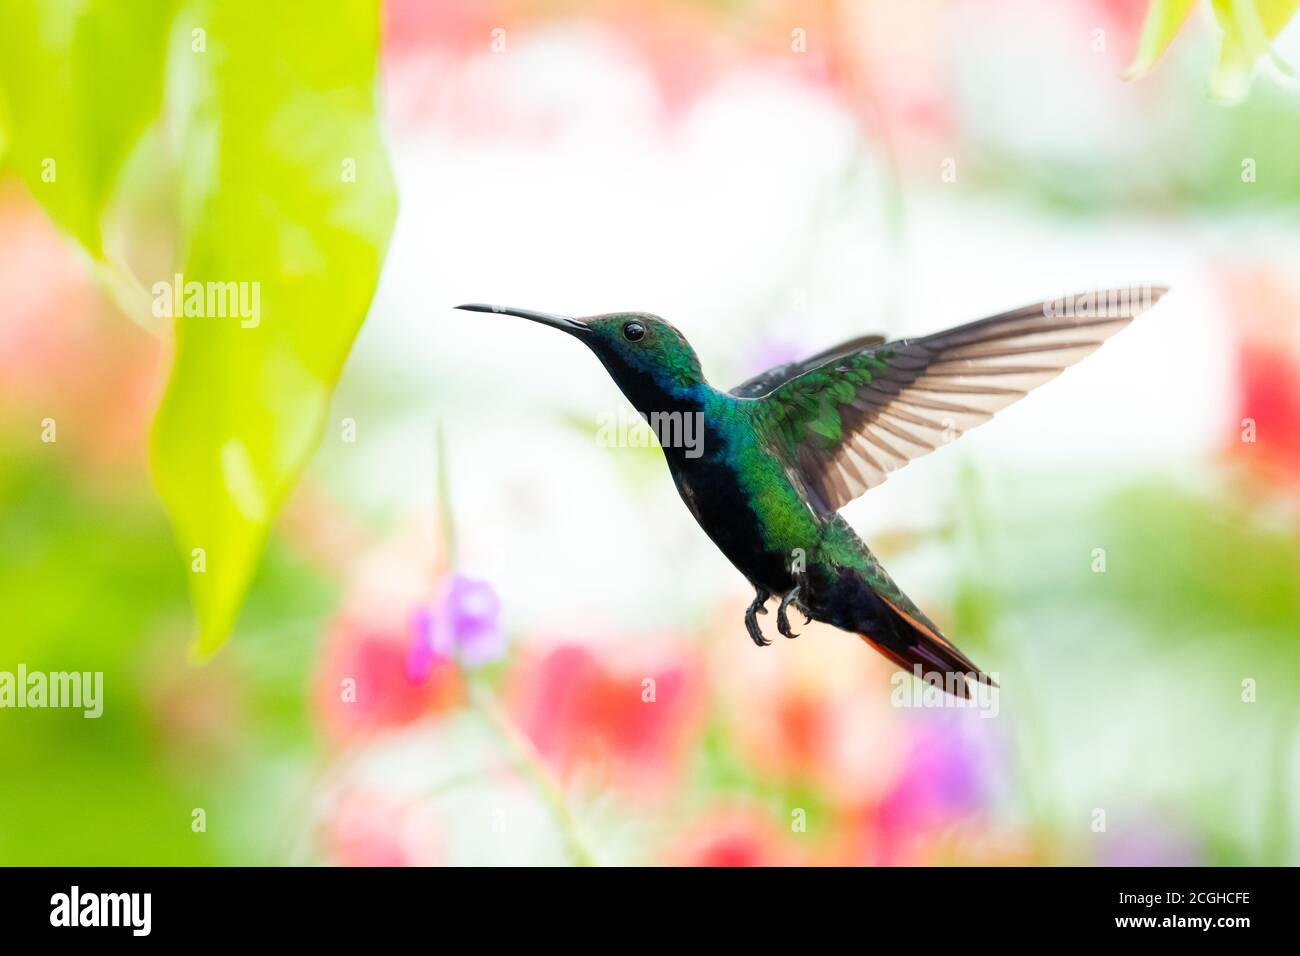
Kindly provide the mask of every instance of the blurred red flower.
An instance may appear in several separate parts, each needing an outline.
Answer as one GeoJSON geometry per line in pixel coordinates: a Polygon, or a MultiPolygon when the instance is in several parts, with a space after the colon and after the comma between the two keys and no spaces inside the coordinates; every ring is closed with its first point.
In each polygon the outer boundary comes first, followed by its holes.
{"type": "Polygon", "coordinates": [[[426,715],[446,712],[459,705],[464,699],[464,684],[457,664],[444,660],[433,662],[424,681],[412,681],[408,675],[409,635],[404,629],[374,629],[345,620],[329,635],[318,669],[315,692],[317,715],[328,737],[343,743],[383,729],[404,726],[426,715]]]}
{"type": "Polygon", "coordinates": [[[603,659],[585,647],[570,644],[522,661],[514,675],[508,695],[512,712],[543,757],[563,777],[579,771],[598,777],[600,782],[658,791],[674,779],[686,758],[697,716],[694,683],[686,664],[653,665],[603,659]]]}
{"type": "Polygon", "coordinates": [[[1238,333],[1236,350],[1237,406],[1228,443],[1228,454],[1248,462],[1260,477],[1300,486],[1300,297],[1300,289],[1289,279],[1263,267],[1226,272],[1224,305],[1238,333]]]}

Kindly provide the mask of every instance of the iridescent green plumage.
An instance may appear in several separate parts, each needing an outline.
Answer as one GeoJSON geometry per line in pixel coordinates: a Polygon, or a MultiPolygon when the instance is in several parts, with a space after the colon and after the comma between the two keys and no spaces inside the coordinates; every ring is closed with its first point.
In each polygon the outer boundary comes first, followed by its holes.
{"type": "Polygon", "coordinates": [[[580,319],[488,306],[461,306],[470,310],[504,312],[560,328],[585,341],[636,408],[651,421],[697,415],[704,438],[702,448],[686,448],[660,437],[678,493],[703,529],[753,586],[757,595],[746,616],[746,626],[755,643],[766,644],[756,618],[772,595],[782,597],[777,630],[793,638],[785,610],[792,603],[810,617],[858,634],[901,666],[939,673],[950,692],[969,695],[968,680],[988,680],[903,593],[837,510],[909,461],[942,446],[1089,353],[1157,300],[1164,290],[1145,287],[1055,300],[915,339],[885,342],[878,336],[861,336],[800,362],[774,368],[725,393],[707,383],[692,347],[670,323],[647,313],[620,313],[580,319]]]}

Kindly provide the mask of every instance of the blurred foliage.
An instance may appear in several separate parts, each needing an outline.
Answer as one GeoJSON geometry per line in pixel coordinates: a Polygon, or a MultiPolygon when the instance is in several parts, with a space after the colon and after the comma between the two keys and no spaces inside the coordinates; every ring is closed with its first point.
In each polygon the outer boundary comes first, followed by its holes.
{"type": "Polygon", "coordinates": [[[185,283],[242,283],[257,290],[257,317],[190,315],[182,301],[174,301],[176,360],[153,434],[153,472],[187,562],[202,548],[202,572],[189,576],[203,654],[215,650],[229,634],[275,515],[320,439],[331,393],[374,291],[396,211],[395,191],[376,117],[375,88],[379,25],[376,0],[347,0],[324,17],[304,3],[269,7],[248,0],[177,4],[164,0],[128,5],[86,0],[58,4],[4,0],[0,90],[10,115],[9,163],[52,217],[102,265],[101,274],[130,314],[149,308],[142,281],[119,255],[106,262],[102,217],[115,200],[122,165],[147,130],[175,152],[165,171],[181,211],[180,233],[172,238],[185,283]],[[174,128],[165,138],[156,126],[164,101],[174,128]]]}
{"type": "Polygon", "coordinates": [[[174,636],[187,619],[186,586],[163,516],[154,501],[139,493],[106,490],[45,450],[26,458],[18,449],[31,446],[5,435],[7,458],[0,482],[0,604],[20,616],[22,626],[5,630],[6,671],[21,662],[34,671],[103,671],[103,716],[88,720],[80,710],[5,710],[6,733],[1,734],[0,860],[7,864],[98,864],[268,862],[286,857],[285,836],[298,811],[282,802],[289,794],[273,782],[283,760],[301,761],[310,737],[305,696],[315,640],[330,605],[329,592],[307,565],[274,547],[254,587],[247,612],[249,639],[219,664],[197,673],[178,651],[174,636]],[[207,831],[195,833],[190,816],[196,807],[208,814],[207,831]],[[262,794],[259,807],[245,798],[251,792],[262,794]]]}
{"type": "MultiPolygon", "coordinates": [[[[1249,90],[1251,75],[1260,60],[1272,56],[1276,65],[1289,72],[1270,52],[1270,44],[1278,36],[1300,7],[1300,0],[1211,0],[1210,6],[1222,34],[1219,59],[1210,87],[1215,98],[1227,104],[1243,100],[1249,90]]],[[[1129,71],[1130,78],[1150,71],[1165,52],[1187,19],[1194,5],[1193,0],[1151,0],[1136,57],[1129,71]]]]}
{"type": "Polygon", "coordinates": [[[1036,201],[1053,211],[1088,218],[1104,218],[1124,211],[1161,214],[1197,209],[1218,212],[1273,214],[1282,206],[1290,212],[1300,200],[1300,165],[1292,160],[1300,150],[1300,105],[1292,94],[1262,85],[1247,102],[1227,110],[1206,101],[1187,105],[1163,115],[1137,136],[1111,161],[1099,162],[1096,158],[1067,150],[1031,155],[996,141],[982,141],[971,173],[983,188],[997,189],[1019,202],[1036,201]],[[1258,172],[1254,181],[1243,181],[1243,160],[1249,158],[1258,172]],[[1196,144],[1195,148],[1169,149],[1167,143],[1196,144]]]}
{"type": "Polygon", "coordinates": [[[1283,676],[1300,668],[1300,539],[1292,527],[1278,526],[1270,499],[1230,485],[1219,472],[1212,489],[1155,477],[1117,486],[1103,477],[1076,476],[1073,494],[1063,495],[1060,476],[1006,476],[982,485],[979,499],[963,496],[962,510],[973,507],[980,533],[966,542],[979,548],[980,562],[966,554],[955,564],[956,606],[963,635],[974,625],[972,648],[996,638],[995,656],[1003,661],[1004,705],[1016,716],[1024,765],[1034,768],[1017,782],[1027,810],[1046,831],[1077,832],[1074,821],[1124,791],[1127,804],[1177,807],[1169,812],[1200,835],[1207,862],[1225,865],[1293,861],[1297,850],[1291,822],[1290,742],[1300,710],[1300,692],[1283,676]],[[1079,494],[1091,484],[1099,493],[1079,494]]]}
{"type": "MultiPolygon", "coordinates": [[[[1183,642],[1191,632],[1232,634],[1269,649],[1279,664],[1300,665],[1300,644],[1293,639],[1300,624],[1300,542],[1292,532],[1271,525],[1266,512],[1235,496],[1199,494],[1166,482],[1131,485],[1089,508],[1072,507],[1051,515],[1053,536],[1030,536],[1021,553],[1032,556],[999,589],[1006,601],[1021,609],[1049,608],[1061,602],[1093,608],[1112,606],[1135,618],[1154,645],[1183,642]],[[1094,548],[1105,548],[1107,564],[1105,573],[1063,574],[1075,553],[1086,568],[1094,548]]],[[[1006,533],[1011,538],[1033,523],[1035,511],[1022,512],[1006,533]]]]}
{"type": "MultiPolygon", "coordinates": [[[[1134,78],[1154,70],[1163,54],[1161,71],[1136,83],[1086,87],[1091,104],[1083,110],[1117,119],[1108,126],[1098,148],[1079,148],[1082,141],[1069,133],[1027,144],[994,122],[980,121],[989,108],[983,98],[970,97],[965,133],[977,142],[966,168],[981,188],[998,192],[1017,203],[1046,205],[1049,212],[1097,219],[1119,215],[1171,215],[1193,210],[1279,219],[1292,213],[1300,198],[1300,165],[1292,160],[1300,150],[1300,102],[1291,83],[1260,82],[1229,99],[1203,93],[1206,62],[1232,49],[1234,33],[1222,34],[1217,55],[1207,34],[1223,33],[1197,15],[1195,3],[1155,1],[1151,4],[1128,76],[1134,78]],[[1169,44],[1180,31],[1185,35],[1170,53],[1169,44]],[[1141,123],[1123,118],[1141,115],[1141,123]]],[[[1266,45],[1258,61],[1253,58],[1242,76],[1247,80],[1260,62],[1269,61],[1277,73],[1291,71],[1266,45]]],[[[1274,38],[1286,21],[1276,5],[1260,10],[1274,38]]],[[[1285,0],[1294,11],[1298,0],[1285,0]]]]}

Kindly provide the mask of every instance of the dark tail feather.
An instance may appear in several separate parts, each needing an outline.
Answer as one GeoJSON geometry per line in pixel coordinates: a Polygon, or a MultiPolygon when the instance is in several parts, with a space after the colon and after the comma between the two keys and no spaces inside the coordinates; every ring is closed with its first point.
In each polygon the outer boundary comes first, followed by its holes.
{"type": "Polygon", "coordinates": [[[914,673],[914,668],[919,664],[923,673],[940,672],[945,690],[967,699],[973,695],[969,682],[973,679],[994,687],[999,686],[967,658],[931,624],[905,611],[881,595],[882,600],[894,614],[894,633],[876,635],[859,634],[864,640],[909,673],[914,673]]]}

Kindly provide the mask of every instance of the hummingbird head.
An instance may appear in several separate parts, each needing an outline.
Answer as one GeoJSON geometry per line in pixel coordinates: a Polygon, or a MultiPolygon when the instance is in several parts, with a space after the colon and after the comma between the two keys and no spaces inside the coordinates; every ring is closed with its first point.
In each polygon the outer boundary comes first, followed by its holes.
{"type": "Polygon", "coordinates": [[[639,410],[646,411],[689,399],[704,381],[700,363],[691,345],[675,327],[660,317],[645,312],[623,312],[576,318],[529,310],[479,304],[469,304],[456,307],[464,310],[495,313],[520,317],[565,331],[584,342],[597,356],[620,388],[639,410]]]}

